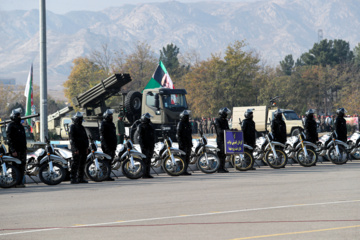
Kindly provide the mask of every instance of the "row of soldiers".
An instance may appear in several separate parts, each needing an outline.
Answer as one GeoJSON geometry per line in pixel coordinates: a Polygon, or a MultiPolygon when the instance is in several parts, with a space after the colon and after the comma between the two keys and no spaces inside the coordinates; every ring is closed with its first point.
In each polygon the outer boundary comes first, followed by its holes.
{"type": "MultiPolygon", "coordinates": [[[[84,168],[89,150],[88,151],[89,142],[87,134],[83,125],[83,116],[81,112],[77,112],[73,117],[73,123],[70,127],[69,135],[72,154],[73,154],[73,164],[71,170],[71,184],[88,183],[84,178],[84,168]]],[[[25,187],[23,182],[26,160],[26,141],[25,130],[21,123],[20,112],[14,110],[10,117],[12,121],[7,127],[6,131],[8,138],[9,151],[12,156],[17,158],[21,161],[20,170],[21,174],[16,187],[25,187]]],[[[151,123],[152,116],[148,113],[141,115],[141,123],[138,127],[139,137],[139,141],[142,153],[147,157],[143,160],[146,168],[143,178],[153,178],[150,174],[151,165],[155,144],[155,130],[151,123]]],[[[117,144],[119,140],[123,139],[123,134],[118,134],[115,128],[120,128],[113,123],[113,111],[107,110],[103,115],[103,120],[100,127],[101,145],[103,152],[114,158],[117,144]]],[[[190,111],[184,110],[180,115],[180,121],[177,126],[177,139],[179,144],[179,148],[186,153],[185,162],[185,168],[187,170],[191,154],[192,142],[192,126],[190,122],[190,111]]],[[[214,120],[214,124],[217,137],[216,139],[219,150],[218,155],[220,162],[219,173],[225,173],[229,171],[225,168],[225,160],[224,131],[229,130],[228,117],[232,112],[226,107],[219,110],[219,117],[214,120]]],[[[242,124],[244,143],[249,145],[255,149],[256,135],[256,127],[253,118],[253,113],[252,109],[248,109],[244,114],[245,118],[242,124]]],[[[279,108],[275,113],[275,117],[271,124],[272,133],[275,141],[286,143],[286,126],[282,116],[282,112],[279,108]]],[[[306,135],[306,140],[315,143],[318,141],[318,134],[316,128],[316,122],[314,118],[314,110],[311,109],[306,112],[304,127],[306,135]]],[[[340,107],[337,111],[337,117],[334,124],[339,140],[346,142],[347,136],[346,122],[344,118],[346,110],[340,107]]],[[[183,175],[191,175],[191,173],[185,171],[183,175]]],[[[122,121],[121,116],[120,115],[118,123],[122,121]]],[[[110,176],[107,180],[114,181],[110,176]]]]}

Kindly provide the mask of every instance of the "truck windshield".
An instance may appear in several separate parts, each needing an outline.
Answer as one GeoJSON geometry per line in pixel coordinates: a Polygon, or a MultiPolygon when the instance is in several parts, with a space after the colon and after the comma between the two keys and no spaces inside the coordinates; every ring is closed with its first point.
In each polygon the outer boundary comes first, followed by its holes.
{"type": "Polygon", "coordinates": [[[291,111],[284,111],[284,112],[283,114],[287,121],[288,120],[300,120],[300,119],[295,112],[291,111]]]}
{"type": "Polygon", "coordinates": [[[185,95],[183,94],[172,94],[170,95],[162,95],[163,104],[165,108],[169,109],[178,110],[183,110],[188,108],[186,101],[185,95]]]}

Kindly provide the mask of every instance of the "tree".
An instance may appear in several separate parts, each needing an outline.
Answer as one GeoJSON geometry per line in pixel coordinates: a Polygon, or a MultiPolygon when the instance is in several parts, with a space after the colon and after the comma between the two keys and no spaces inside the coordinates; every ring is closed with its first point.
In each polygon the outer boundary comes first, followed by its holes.
{"type": "Polygon", "coordinates": [[[123,72],[130,73],[132,80],[133,81],[124,86],[124,90],[131,90],[142,91],[151,78],[152,75],[155,70],[158,63],[153,51],[151,51],[151,47],[145,42],[138,42],[135,46],[134,52],[126,56],[125,61],[117,60],[118,63],[122,63],[122,66],[116,66],[115,69],[123,72]]]}
{"type": "Polygon", "coordinates": [[[100,51],[96,50],[93,50],[90,55],[89,59],[94,63],[100,67],[107,75],[109,75],[111,71],[111,68],[113,60],[113,55],[108,48],[108,46],[107,44],[103,44],[100,51]]]}
{"type": "Polygon", "coordinates": [[[172,43],[164,47],[160,51],[160,56],[159,61],[162,61],[166,68],[170,76],[174,79],[178,79],[185,74],[189,70],[190,66],[191,65],[180,65],[179,58],[178,59],[179,52],[179,48],[175,45],[172,43]]]}
{"type": "Polygon", "coordinates": [[[357,47],[356,45],[353,51],[354,53],[354,62],[356,66],[360,67],[360,43],[358,43],[357,47]]]}
{"type": "Polygon", "coordinates": [[[292,72],[292,70],[294,66],[294,62],[292,54],[288,54],[290,55],[285,56],[284,60],[280,61],[280,64],[281,70],[285,75],[289,75],[290,76],[292,72]]]}
{"type": "Polygon", "coordinates": [[[256,94],[253,85],[253,80],[255,79],[256,75],[260,68],[258,64],[261,60],[250,51],[247,52],[243,50],[246,46],[245,41],[235,41],[234,43],[229,45],[226,50],[224,59],[225,61],[223,72],[223,80],[220,85],[224,91],[224,98],[226,105],[231,107],[245,105],[252,105],[256,98],[256,94]]]}
{"type": "Polygon", "coordinates": [[[344,41],[340,39],[330,40],[324,39],[319,43],[315,43],[312,49],[308,52],[301,55],[301,61],[306,65],[320,65],[324,67],[327,65],[334,66],[338,64],[350,62],[353,60],[353,53],[350,49],[349,43],[344,41]]]}
{"type": "Polygon", "coordinates": [[[101,80],[106,78],[107,76],[106,72],[99,66],[92,61],[85,57],[80,57],[73,60],[74,65],[69,76],[67,81],[63,83],[64,88],[64,92],[66,97],[71,104],[71,105],[75,107],[72,99],[76,96],[92,87],[101,81],[101,80]]]}

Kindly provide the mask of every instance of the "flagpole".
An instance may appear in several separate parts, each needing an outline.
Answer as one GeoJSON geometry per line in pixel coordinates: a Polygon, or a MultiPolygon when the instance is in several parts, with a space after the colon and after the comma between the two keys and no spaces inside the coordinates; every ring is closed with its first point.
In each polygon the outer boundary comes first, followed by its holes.
{"type": "Polygon", "coordinates": [[[40,25],[40,141],[45,142],[45,137],[49,136],[48,135],[47,112],[47,70],[46,47],[46,9],[45,0],[39,0],[40,8],[39,7],[40,25]]]}

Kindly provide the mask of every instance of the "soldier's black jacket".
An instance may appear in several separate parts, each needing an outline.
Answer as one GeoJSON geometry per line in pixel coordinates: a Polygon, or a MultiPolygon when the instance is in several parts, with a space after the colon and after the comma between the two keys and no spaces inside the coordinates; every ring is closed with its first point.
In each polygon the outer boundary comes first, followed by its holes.
{"type": "Polygon", "coordinates": [[[286,135],[286,126],[285,122],[282,119],[276,118],[272,121],[271,126],[271,130],[274,137],[274,140],[279,142],[285,144],[286,140],[287,140],[286,135]]]}
{"type": "Polygon", "coordinates": [[[151,123],[141,123],[138,127],[139,138],[139,142],[141,149],[153,149],[155,145],[155,131],[151,123]]]}
{"type": "Polygon", "coordinates": [[[256,134],[255,122],[251,119],[244,119],[242,122],[241,128],[242,128],[244,140],[245,143],[252,147],[255,147],[256,138],[255,134],[256,134]]]}
{"type": "Polygon", "coordinates": [[[338,140],[340,140],[344,142],[347,142],[347,133],[346,120],[342,117],[340,117],[338,116],[335,121],[335,128],[336,132],[338,135],[338,140]]]}
{"type": "Polygon", "coordinates": [[[75,123],[70,126],[69,135],[71,150],[75,152],[78,151],[83,151],[87,149],[89,145],[89,142],[85,128],[81,125],[75,123]]]}
{"type": "Polygon", "coordinates": [[[25,130],[22,124],[17,122],[11,122],[7,125],[6,132],[8,143],[10,153],[11,152],[23,152],[27,150],[26,141],[26,137],[25,130]]]}
{"type": "Polygon", "coordinates": [[[100,129],[101,145],[104,151],[114,151],[116,148],[117,144],[116,129],[115,124],[111,121],[103,120],[101,124],[100,129]]]}
{"type": "Polygon", "coordinates": [[[192,128],[190,122],[180,121],[177,126],[177,137],[179,145],[184,146],[192,146],[192,128]]]}
{"type": "Polygon", "coordinates": [[[306,137],[306,140],[312,142],[312,143],[316,143],[318,141],[317,124],[314,118],[310,119],[307,117],[306,116],[304,128],[306,137]]]}
{"type": "Polygon", "coordinates": [[[219,143],[223,143],[224,141],[224,132],[225,130],[229,130],[229,127],[228,122],[226,118],[222,118],[220,117],[215,119],[215,123],[217,138],[217,142],[219,143]]]}

